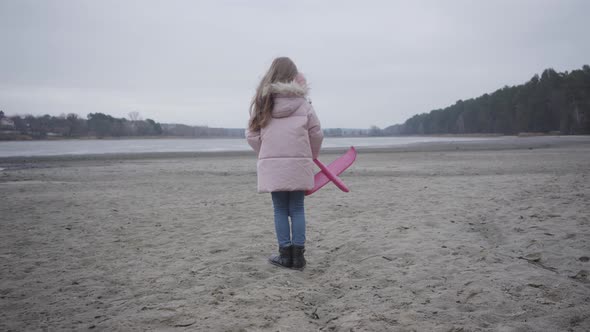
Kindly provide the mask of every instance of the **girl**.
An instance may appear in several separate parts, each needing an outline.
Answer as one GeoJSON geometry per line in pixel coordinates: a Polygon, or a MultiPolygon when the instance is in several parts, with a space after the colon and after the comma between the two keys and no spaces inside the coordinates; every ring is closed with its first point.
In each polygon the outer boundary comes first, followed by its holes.
{"type": "Polygon", "coordinates": [[[306,263],[304,256],[305,248],[305,230],[304,191],[314,188],[314,166],[313,159],[318,157],[323,137],[319,121],[311,105],[306,99],[308,88],[304,76],[299,73],[295,64],[287,57],[275,58],[259,85],[250,107],[250,119],[246,135],[248,142],[257,154],[258,192],[270,192],[272,197],[275,227],[279,248],[279,255],[269,258],[269,262],[275,265],[302,270],[306,263]]]}

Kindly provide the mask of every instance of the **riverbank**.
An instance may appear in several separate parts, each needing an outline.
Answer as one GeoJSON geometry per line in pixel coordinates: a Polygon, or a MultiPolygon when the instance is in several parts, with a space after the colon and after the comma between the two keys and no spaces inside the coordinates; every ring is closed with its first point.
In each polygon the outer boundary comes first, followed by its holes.
{"type": "MultiPolygon", "coordinates": [[[[245,156],[252,155],[250,148],[243,139],[164,139],[160,140],[139,140],[105,141],[101,140],[41,142],[16,142],[0,143],[0,163],[20,162],[85,160],[190,158],[212,156],[245,156]]],[[[547,136],[525,137],[510,136],[488,137],[432,137],[413,136],[409,137],[340,138],[326,138],[323,145],[322,154],[341,153],[353,145],[361,152],[416,152],[466,150],[485,150],[528,149],[569,146],[590,143],[590,136],[547,136]]]]}
{"type": "MultiPolygon", "coordinates": [[[[302,272],[280,269],[268,264],[265,258],[276,250],[269,195],[256,193],[255,157],[247,152],[193,154],[115,155],[104,157],[2,160],[0,177],[0,253],[2,260],[0,298],[0,330],[50,330],[85,329],[139,331],[148,330],[268,331],[335,330],[386,331],[587,331],[590,327],[589,237],[590,233],[590,142],[549,140],[494,143],[439,144],[360,150],[358,160],[342,177],[352,191],[346,195],[330,185],[306,199],[308,227],[307,268],[302,272]]],[[[337,155],[324,152],[321,160],[332,161],[337,155]]]]}

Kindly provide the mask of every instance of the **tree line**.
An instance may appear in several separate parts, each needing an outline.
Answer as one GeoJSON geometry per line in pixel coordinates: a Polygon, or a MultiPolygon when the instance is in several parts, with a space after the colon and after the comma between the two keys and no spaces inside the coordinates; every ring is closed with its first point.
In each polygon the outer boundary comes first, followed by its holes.
{"type": "Polygon", "coordinates": [[[150,119],[143,120],[136,111],[129,113],[129,118],[118,118],[102,113],[89,113],[85,119],[74,113],[57,116],[46,115],[38,116],[29,115],[23,116],[7,116],[0,110],[0,139],[6,140],[17,139],[77,138],[94,137],[98,138],[111,137],[171,136],[190,137],[244,137],[244,129],[210,128],[206,126],[191,126],[179,124],[162,124],[150,119]]]}
{"type": "Polygon", "coordinates": [[[459,100],[454,105],[444,108],[413,116],[403,123],[385,128],[382,134],[389,135],[458,134],[481,133],[506,134],[517,134],[526,132],[572,134],[590,134],[590,66],[584,65],[582,69],[559,73],[552,69],[545,69],[541,75],[535,75],[525,84],[510,87],[506,86],[490,94],[485,94],[479,97],[466,100],[459,100]]]}
{"type": "MultiPolygon", "coordinates": [[[[492,93],[466,100],[459,100],[453,105],[411,117],[402,124],[394,125],[383,129],[373,126],[369,129],[344,129],[340,128],[324,129],[325,135],[335,137],[448,134],[517,134],[526,132],[572,134],[590,134],[590,66],[584,65],[582,69],[559,73],[552,69],[545,69],[541,75],[535,75],[525,84],[510,87],[506,86],[492,93]]],[[[138,112],[129,112],[129,119],[113,117],[103,113],[89,113],[85,119],[73,113],[57,116],[45,115],[7,116],[0,109],[0,139],[43,139],[51,137],[79,138],[86,137],[180,136],[185,137],[244,137],[244,129],[212,128],[205,126],[191,126],[180,124],[161,124],[151,119],[142,120],[138,112]]]]}
{"type": "MultiPolygon", "coordinates": [[[[56,116],[47,115],[37,116],[30,115],[22,116],[5,116],[4,112],[0,110],[0,140],[63,138],[76,138],[95,137],[99,138],[110,137],[158,136],[173,137],[208,137],[245,138],[245,128],[214,128],[206,126],[193,126],[182,124],[171,124],[159,123],[151,119],[142,120],[138,112],[129,112],[129,118],[116,118],[103,113],[89,113],[85,119],[73,113],[56,116]]],[[[330,128],[324,129],[324,134],[328,137],[380,136],[380,130],[373,126],[370,130],[364,129],[330,128]]]]}
{"type": "Polygon", "coordinates": [[[116,118],[103,113],[89,113],[85,119],[76,114],[72,113],[66,115],[54,116],[48,114],[39,116],[28,115],[24,116],[17,115],[6,117],[1,110],[0,119],[2,119],[1,136],[6,139],[15,138],[20,139],[24,138],[41,139],[52,137],[77,138],[84,137],[100,137],[149,136],[162,135],[163,131],[160,124],[151,119],[141,120],[142,119],[129,120],[125,118],[116,118]]]}

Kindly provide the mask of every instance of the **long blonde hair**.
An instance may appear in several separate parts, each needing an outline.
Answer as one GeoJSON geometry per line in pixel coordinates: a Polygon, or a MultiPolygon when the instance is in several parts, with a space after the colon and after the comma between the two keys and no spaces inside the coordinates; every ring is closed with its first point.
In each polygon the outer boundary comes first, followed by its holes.
{"type": "Polygon", "coordinates": [[[269,69],[262,79],[251,102],[250,109],[249,131],[257,131],[266,126],[270,120],[274,104],[274,99],[271,93],[268,91],[270,84],[281,82],[285,83],[293,81],[298,73],[297,67],[291,59],[287,57],[277,57],[272,63],[269,69]]]}

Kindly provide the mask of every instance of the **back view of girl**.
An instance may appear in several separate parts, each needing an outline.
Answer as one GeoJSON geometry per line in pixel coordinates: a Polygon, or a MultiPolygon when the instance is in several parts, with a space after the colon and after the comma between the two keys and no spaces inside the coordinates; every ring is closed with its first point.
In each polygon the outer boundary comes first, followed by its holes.
{"type": "Polygon", "coordinates": [[[314,166],[313,159],[318,157],[323,137],[319,121],[311,105],[306,98],[308,91],[307,84],[303,75],[299,73],[294,63],[287,56],[275,59],[258,86],[250,108],[250,120],[246,134],[248,142],[257,154],[258,192],[263,193],[270,192],[272,197],[275,227],[279,248],[279,255],[269,258],[270,263],[288,268],[301,269],[307,264],[304,257],[305,247],[305,228],[304,191],[314,188],[314,166]]]}

